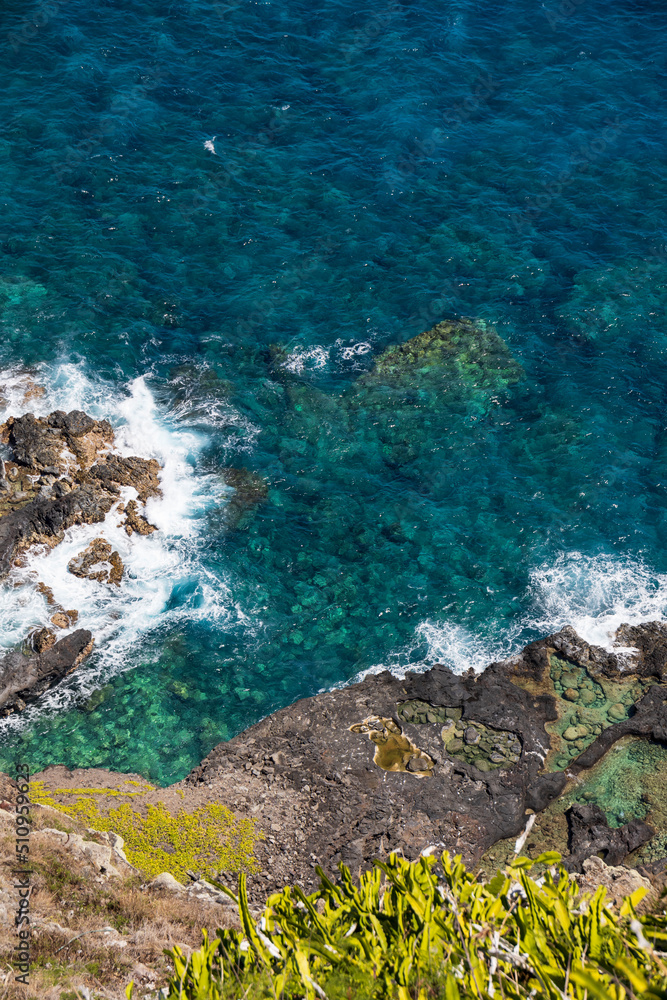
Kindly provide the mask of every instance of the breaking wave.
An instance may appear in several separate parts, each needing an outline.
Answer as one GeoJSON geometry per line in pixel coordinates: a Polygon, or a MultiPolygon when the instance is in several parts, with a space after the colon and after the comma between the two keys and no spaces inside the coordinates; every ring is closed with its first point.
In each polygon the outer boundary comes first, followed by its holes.
{"type": "MultiPolygon", "coordinates": [[[[53,610],[37,587],[39,581],[49,587],[59,605],[79,612],[76,628],[88,628],[95,636],[96,652],[83,669],[40,701],[40,707],[23,713],[21,724],[28,723],[33,715],[65,708],[115,675],[137,664],[137,652],[148,634],[183,621],[206,621],[222,626],[245,619],[235,602],[228,582],[205,565],[207,514],[224,504],[230,491],[220,476],[200,471],[197,462],[207,442],[207,433],[184,422],[183,414],[158,405],[146,377],[140,377],[120,386],[90,376],[82,365],[65,364],[29,372],[14,369],[4,372],[0,420],[29,411],[42,416],[56,409],[82,409],[98,419],[106,418],[114,425],[118,453],[157,459],[162,467],[160,478],[162,496],[148,499],[145,514],[159,530],[147,536],[126,534],[115,504],[103,523],[71,527],[55,549],[32,549],[23,567],[14,569],[0,587],[0,649],[14,646],[34,626],[47,625],[53,610]],[[97,537],[103,537],[120,553],[126,572],[120,588],[74,576],[67,571],[68,561],[97,537]]],[[[136,498],[136,490],[123,488],[121,500],[136,498]]],[[[19,724],[10,718],[4,725],[19,724]]],[[[236,426],[243,419],[234,414],[236,426]]]]}
{"type": "Polygon", "coordinates": [[[614,634],[621,624],[637,625],[643,622],[667,620],[667,575],[655,572],[643,561],[611,555],[587,556],[576,551],[563,554],[533,569],[526,591],[516,603],[523,609],[514,619],[490,621],[487,627],[468,628],[464,625],[445,621],[424,620],[416,629],[413,642],[383,664],[376,664],[358,678],[387,669],[401,677],[409,670],[425,669],[438,661],[459,675],[472,668],[477,674],[493,662],[505,659],[517,653],[528,643],[549,635],[569,624],[586,642],[611,650],[620,648],[614,646],[614,634]]]}

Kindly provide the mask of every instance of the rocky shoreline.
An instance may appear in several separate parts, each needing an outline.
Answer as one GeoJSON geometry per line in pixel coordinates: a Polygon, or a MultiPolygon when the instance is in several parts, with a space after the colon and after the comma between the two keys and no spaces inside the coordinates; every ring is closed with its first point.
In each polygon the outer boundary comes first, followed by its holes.
{"type": "MultiPolygon", "coordinates": [[[[221,802],[240,816],[253,817],[263,835],[255,847],[262,873],[252,881],[255,899],[292,881],[312,887],[316,864],[330,870],[341,861],[357,872],[393,850],[412,858],[427,849],[459,852],[467,865],[495,865],[522,835],[528,849],[560,849],[570,870],[580,871],[585,860],[596,854],[612,865],[624,862],[654,874],[663,870],[667,851],[667,624],[651,623],[618,629],[611,652],[584,642],[570,627],[528,646],[516,657],[491,665],[481,674],[456,675],[442,665],[400,678],[385,672],[340,689],[310,697],[274,713],[215,749],[181,782],[147,792],[142,805],[160,802],[174,810],[221,802]]],[[[112,510],[128,534],[157,531],[145,516],[145,503],[160,492],[157,461],[117,454],[112,426],[76,410],[9,418],[0,430],[0,579],[22,565],[30,546],[55,547],[74,524],[101,524],[112,510]]],[[[439,401],[445,375],[463,398],[479,392],[480,371],[489,393],[522,377],[495,331],[469,323],[442,324],[381,356],[369,373],[359,379],[346,405],[352,414],[357,396],[394,387],[408,407],[416,380],[439,401]]],[[[93,634],[77,626],[78,610],[62,608],[36,574],[32,582],[46,600],[48,619],[34,625],[22,646],[0,659],[0,716],[19,712],[77,667],[93,649],[93,634]]],[[[71,771],[55,766],[37,776],[54,800],[65,802],[78,789],[96,789],[101,807],[110,805],[127,776],[97,769],[71,771]]],[[[101,534],[68,562],[68,572],[114,589],[123,584],[124,566],[119,554],[101,534]]],[[[227,516],[232,527],[266,497],[266,484],[247,470],[226,470],[226,482],[235,490],[227,516]]]]}
{"type": "MultiPolygon", "coordinates": [[[[483,673],[458,676],[439,664],[424,673],[408,673],[402,680],[384,671],[347,687],[305,699],[271,715],[229,741],[218,745],[187,778],[165,789],[154,789],[146,800],[190,810],[209,802],[222,802],[239,815],[255,817],[264,836],[255,849],[263,871],[251,880],[254,899],[295,881],[307,888],[315,884],[317,863],[330,872],[340,860],[357,872],[394,850],[412,859],[428,848],[460,853],[468,865],[492,864],[500,844],[511,850],[522,831],[531,833],[523,850],[560,849],[570,870],[582,871],[583,860],[598,855],[614,866],[623,862],[653,875],[664,870],[661,817],[667,767],[643,791],[646,815],[610,825],[601,806],[585,798],[586,781],[605,762],[614,746],[645,744],[661,748],[667,740],[667,625],[650,623],[634,628],[622,627],[616,635],[619,653],[588,645],[570,628],[532,644],[510,660],[490,665],[483,673]]],[[[71,771],[55,766],[36,776],[56,799],[67,801],[68,791],[87,787],[114,791],[128,777],[96,769],[71,771]]]]}
{"type": "MultiPolygon", "coordinates": [[[[39,545],[52,548],[62,541],[66,530],[74,525],[102,523],[112,508],[122,517],[126,532],[148,534],[156,530],[139,511],[149,498],[160,494],[158,461],[135,457],[124,457],[114,453],[114,432],[107,420],[97,421],[78,409],[67,413],[58,410],[41,419],[29,413],[17,418],[11,417],[0,428],[0,445],[7,446],[9,458],[0,458],[0,580],[6,577],[14,566],[22,566],[28,548],[39,545]],[[138,499],[121,500],[121,488],[132,487],[138,499]]],[[[78,610],[59,607],[49,588],[36,579],[35,586],[44,595],[51,614],[48,625],[34,626],[27,636],[22,650],[13,650],[0,659],[0,717],[20,711],[76,668],[93,649],[93,633],[81,628],[57,640],[58,631],[71,629],[78,619],[78,610]]],[[[122,560],[107,541],[98,537],[71,561],[68,568],[72,574],[112,585],[120,585],[124,570],[122,560]]]]}

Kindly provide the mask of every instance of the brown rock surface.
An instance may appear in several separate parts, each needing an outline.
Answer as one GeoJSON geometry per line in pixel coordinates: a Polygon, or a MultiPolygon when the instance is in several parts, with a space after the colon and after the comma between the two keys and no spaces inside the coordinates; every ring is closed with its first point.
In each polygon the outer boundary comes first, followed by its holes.
{"type": "Polygon", "coordinates": [[[24,709],[27,703],[34,700],[77,667],[84,658],[91,652],[93,645],[93,637],[89,631],[80,629],[56,642],[44,651],[27,656],[19,651],[12,651],[0,659],[0,715],[5,716],[24,709]]]}
{"type": "Polygon", "coordinates": [[[55,475],[66,475],[76,467],[87,469],[104,453],[109,450],[114,438],[113,429],[107,421],[96,421],[82,411],[75,410],[68,413],[56,411],[44,418],[36,418],[32,413],[16,418],[10,418],[0,430],[0,437],[10,445],[16,462],[23,466],[55,475]]]}
{"type": "Polygon", "coordinates": [[[4,476],[0,493],[0,578],[6,575],[24,550],[35,544],[55,545],[61,540],[66,529],[76,524],[101,522],[117,501],[122,486],[135,487],[141,503],[160,493],[158,461],[134,457],[121,457],[110,452],[114,439],[113,430],[107,421],[96,421],[81,411],[56,411],[45,418],[37,418],[32,414],[10,419],[0,428],[0,439],[9,445],[12,453],[11,459],[3,463],[4,476]]]}
{"type": "Polygon", "coordinates": [[[56,637],[54,632],[47,628],[41,628],[32,633],[30,637],[32,646],[35,651],[39,653],[43,653],[52,647],[56,642],[56,637]]]}
{"type": "Polygon", "coordinates": [[[56,627],[60,629],[64,629],[68,628],[70,624],[70,621],[66,613],[59,611],[52,615],[50,620],[52,624],[56,627]]]}
{"type": "Polygon", "coordinates": [[[119,586],[125,569],[118,551],[112,551],[111,545],[105,539],[99,538],[93,540],[86,548],[68,563],[68,571],[77,577],[90,579],[119,586]]]}
{"type": "Polygon", "coordinates": [[[152,533],[157,530],[156,526],[150,524],[146,518],[138,513],[137,501],[131,500],[125,505],[125,519],[123,523],[126,532],[130,537],[134,532],[144,536],[152,533]]]}
{"type": "MultiPolygon", "coordinates": [[[[10,458],[0,461],[0,580],[21,562],[23,553],[33,545],[56,546],[62,539],[65,531],[74,525],[100,523],[119,500],[121,486],[134,487],[141,502],[160,493],[158,461],[113,455],[114,432],[107,420],[97,421],[80,410],[55,411],[43,418],[30,413],[8,419],[0,428],[0,442],[10,447],[10,458]]],[[[50,628],[38,628],[30,636],[36,656],[30,658],[15,650],[0,660],[0,712],[7,714],[19,710],[75,667],[92,647],[92,635],[81,629],[56,643],[56,635],[50,628]]],[[[104,539],[96,539],[69,564],[71,573],[119,586],[124,569],[120,555],[104,539]]],[[[37,585],[52,612],[49,623],[61,630],[76,624],[79,612],[59,606],[51,589],[40,581],[37,585]]],[[[126,521],[136,532],[149,533],[156,529],[139,514],[137,501],[128,501],[126,521]]]]}
{"type": "Polygon", "coordinates": [[[582,873],[573,876],[582,891],[594,894],[600,886],[604,886],[607,891],[606,900],[615,905],[622,903],[623,899],[640,888],[644,889],[647,895],[654,895],[653,886],[649,879],[641,875],[637,870],[621,866],[608,865],[599,857],[595,855],[583,861],[582,873]]]}

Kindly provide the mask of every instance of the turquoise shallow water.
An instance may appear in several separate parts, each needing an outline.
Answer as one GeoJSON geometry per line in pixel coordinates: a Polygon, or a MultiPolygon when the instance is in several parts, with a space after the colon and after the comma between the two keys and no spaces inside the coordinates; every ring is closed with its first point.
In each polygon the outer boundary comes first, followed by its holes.
{"type": "MultiPolygon", "coordinates": [[[[384,664],[398,668],[443,660],[458,669],[475,668],[568,621],[599,642],[615,623],[665,614],[667,261],[664,105],[667,14],[657,2],[497,3],[271,3],[127,4],[54,1],[3,7],[5,57],[2,67],[0,350],[6,411],[81,405],[113,421],[137,453],[158,455],[168,468],[159,534],[123,554],[129,569],[123,595],[77,591],[54,564],[36,558],[30,570],[59,584],[98,637],[97,652],[58,693],[19,723],[3,723],[0,763],[99,765],[140,772],[163,783],[183,776],[213,745],[281,705],[384,664]],[[471,316],[493,323],[526,374],[507,394],[462,406],[366,400],[350,433],[341,399],[388,345],[405,341],[444,317],[471,316]],[[237,520],[220,472],[229,465],[250,469],[268,482],[268,498],[237,520]],[[48,391],[39,404],[22,400],[26,368],[48,391]]],[[[6,647],[47,614],[26,574],[4,587],[0,642],[6,647]]]]}

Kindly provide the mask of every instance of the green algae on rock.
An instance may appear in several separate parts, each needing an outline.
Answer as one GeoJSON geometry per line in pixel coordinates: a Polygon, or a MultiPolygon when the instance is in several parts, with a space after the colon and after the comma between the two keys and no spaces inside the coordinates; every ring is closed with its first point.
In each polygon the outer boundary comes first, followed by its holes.
{"type": "Polygon", "coordinates": [[[483,393],[503,391],[520,380],[523,370],[493,326],[482,320],[459,319],[442,321],[403,344],[391,346],[376,359],[371,370],[357,381],[359,385],[387,384],[398,387],[423,387],[439,388],[448,393],[473,397],[483,393]]]}
{"type": "MultiPolygon", "coordinates": [[[[651,839],[642,843],[628,854],[623,863],[630,866],[649,865],[667,856],[667,801],[665,795],[667,780],[667,747],[650,740],[629,736],[620,740],[591,768],[571,777],[560,797],[537,815],[524,849],[531,858],[546,850],[558,850],[568,867],[572,868],[571,852],[575,847],[572,826],[578,810],[590,807],[601,812],[604,818],[599,834],[611,838],[629,824],[644,821],[653,833],[651,839]]],[[[497,842],[479,862],[485,870],[502,863],[513,855],[515,844],[513,838],[497,842]]]]}
{"type": "Polygon", "coordinates": [[[519,760],[521,752],[521,743],[518,736],[513,732],[494,729],[472,719],[461,721],[463,712],[462,707],[450,706],[434,706],[417,698],[401,703],[398,708],[398,717],[410,723],[419,725],[434,724],[441,726],[440,735],[447,753],[451,756],[471,764],[481,771],[489,771],[497,768],[510,766],[519,760]]]}
{"type": "Polygon", "coordinates": [[[521,743],[519,737],[513,732],[493,729],[473,720],[458,723],[450,720],[442,729],[441,735],[447,753],[472,765],[481,771],[489,771],[499,768],[511,766],[519,761],[521,753],[521,743]]]}
{"type": "Polygon", "coordinates": [[[410,723],[417,724],[438,723],[447,724],[453,720],[458,721],[462,714],[462,709],[458,707],[452,707],[434,706],[417,698],[399,703],[398,711],[399,717],[410,723]]]}
{"type": "Polygon", "coordinates": [[[549,658],[550,676],[559,707],[559,720],[547,725],[547,730],[557,740],[555,768],[562,769],[587,748],[608,727],[629,717],[634,703],[645,693],[650,682],[631,675],[612,679],[601,674],[595,676],[585,667],[553,654],[549,658]]]}
{"type": "Polygon", "coordinates": [[[356,450],[368,455],[370,443],[383,465],[410,471],[416,478],[427,474],[424,462],[430,467],[433,451],[443,449],[461,454],[477,446],[478,436],[477,422],[486,417],[490,409],[504,402],[512,386],[522,378],[523,370],[493,327],[481,320],[445,320],[402,344],[391,346],[376,358],[372,368],[341,395],[341,403],[347,417],[348,427],[344,440],[348,455],[356,450]]]}

